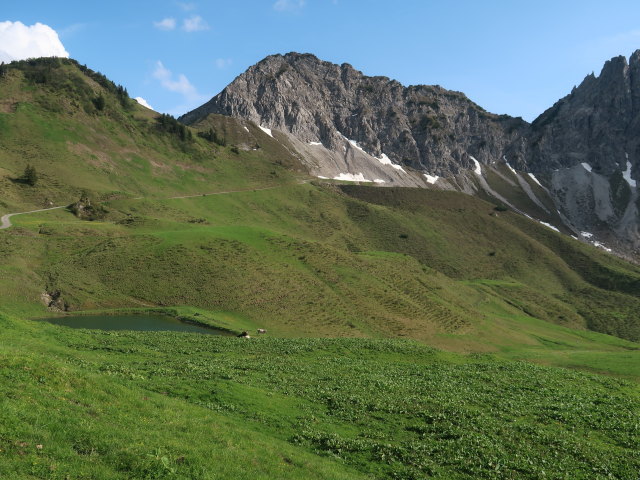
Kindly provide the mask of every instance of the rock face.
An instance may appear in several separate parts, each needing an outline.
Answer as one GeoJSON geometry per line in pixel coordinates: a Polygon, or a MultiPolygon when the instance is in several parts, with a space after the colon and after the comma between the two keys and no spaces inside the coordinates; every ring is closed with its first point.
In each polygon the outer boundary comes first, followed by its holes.
{"type": "Polygon", "coordinates": [[[606,62],[599,76],[588,75],[579,86],[536,119],[531,125],[523,143],[508,154],[515,164],[531,171],[551,173],[551,191],[557,203],[578,229],[594,233],[613,244],[621,241],[637,251],[640,247],[637,180],[640,176],[640,49],[630,57],[629,64],[623,55],[606,62]]]}
{"type": "Polygon", "coordinates": [[[535,173],[553,200],[567,227],[574,232],[586,231],[616,246],[619,250],[640,252],[638,196],[635,180],[640,177],[640,49],[629,58],[617,57],[607,62],[598,77],[591,74],[576,88],[530,124],[518,118],[488,113],[461,93],[434,86],[404,86],[385,77],[367,77],[347,64],[337,65],[322,61],[310,54],[272,55],[251,67],[209,102],[180,118],[184,123],[195,124],[212,112],[251,120],[261,127],[280,131],[301,155],[313,175],[331,178],[374,181],[384,185],[425,186],[435,183],[439,188],[454,188],[471,193],[482,190],[491,194],[491,186],[477,173],[483,163],[486,172],[493,165],[506,162],[520,170],[535,173]]]}
{"type": "Polygon", "coordinates": [[[211,112],[245,118],[267,127],[290,133],[307,144],[318,143],[332,151],[339,152],[343,149],[345,137],[355,141],[361,149],[379,159],[384,153],[392,162],[440,176],[459,173],[460,169],[470,169],[474,167],[470,154],[485,164],[500,156],[528,125],[523,120],[488,113],[461,93],[447,90],[438,86],[416,86],[404,87],[398,82],[385,77],[367,77],[348,64],[337,65],[322,61],[310,54],[271,55],[250,68],[209,102],[179,119],[191,125],[211,112]]]}

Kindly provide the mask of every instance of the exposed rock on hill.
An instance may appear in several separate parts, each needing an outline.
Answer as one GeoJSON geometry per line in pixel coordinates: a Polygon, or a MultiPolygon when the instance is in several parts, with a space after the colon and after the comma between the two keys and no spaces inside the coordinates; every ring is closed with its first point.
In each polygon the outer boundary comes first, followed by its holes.
{"type": "MultiPolygon", "coordinates": [[[[470,154],[485,164],[501,156],[502,152],[528,125],[520,119],[489,114],[461,93],[446,90],[438,86],[418,86],[404,87],[396,81],[383,77],[367,77],[348,64],[337,65],[319,60],[314,55],[290,53],[286,55],[272,55],[251,67],[211,101],[181,118],[186,123],[193,124],[210,113],[215,113],[246,118],[266,127],[288,132],[307,145],[325,148],[341,157],[346,164],[352,163],[350,146],[360,149],[381,160],[382,164],[390,162],[440,176],[455,174],[474,167],[470,154]]],[[[334,171],[322,170],[325,175],[331,175],[334,171]]],[[[335,157],[333,163],[340,163],[335,157]]]]}
{"type": "MultiPolygon", "coordinates": [[[[502,202],[509,202],[508,195],[498,192],[487,174],[504,177],[495,166],[507,162],[518,169],[537,174],[545,194],[550,195],[567,228],[577,234],[585,231],[616,245],[621,250],[640,250],[637,181],[640,164],[640,50],[629,59],[618,57],[607,62],[599,76],[590,75],[568,95],[530,124],[518,118],[488,113],[459,92],[450,91],[438,86],[404,86],[385,77],[368,77],[347,64],[337,65],[322,61],[310,54],[272,55],[251,67],[209,102],[180,118],[184,123],[195,124],[213,113],[249,119],[273,135],[271,128],[281,132],[300,154],[311,174],[329,178],[374,182],[382,185],[427,186],[434,184],[440,188],[453,188],[470,193],[485,193],[502,202]]],[[[515,187],[530,197],[529,184],[519,177],[515,187]]]]}

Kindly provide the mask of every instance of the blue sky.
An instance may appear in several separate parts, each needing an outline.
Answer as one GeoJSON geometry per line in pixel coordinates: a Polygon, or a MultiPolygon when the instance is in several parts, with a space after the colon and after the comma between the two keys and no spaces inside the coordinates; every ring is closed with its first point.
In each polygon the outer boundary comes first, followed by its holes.
{"type": "MultiPolygon", "coordinates": [[[[348,0],[200,0],[84,1],[68,0],[62,2],[18,0],[3,3],[0,22],[21,22],[28,27],[38,22],[53,28],[70,56],[125,86],[132,97],[142,96],[158,111],[179,115],[205,102],[251,65],[270,54],[294,51],[312,53],[323,59],[337,63],[347,62],[368,75],[385,75],[406,84],[438,84],[449,89],[458,90],[491,112],[508,114],[532,120],[568,92],[590,72],[599,73],[604,61],[616,55],[628,56],[640,46],[640,1],[512,1],[348,0]]],[[[0,36],[0,51],[10,42],[0,36]]]]}

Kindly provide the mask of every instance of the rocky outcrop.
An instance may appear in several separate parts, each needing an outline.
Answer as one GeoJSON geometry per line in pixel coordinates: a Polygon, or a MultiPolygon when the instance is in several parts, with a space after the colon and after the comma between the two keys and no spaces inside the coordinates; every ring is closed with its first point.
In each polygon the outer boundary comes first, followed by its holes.
{"type": "Polygon", "coordinates": [[[251,67],[209,102],[179,119],[191,125],[211,113],[215,113],[245,118],[265,127],[290,133],[299,140],[308,144],[320,144],[332,152],[343,152],[345,138],[352,140],[363,150],[379,159],[384,154],[394,163],[439,176],[457,174],[461,170],[475,167],[470,155],[487,164],[500,157],[508,145],[514,142],[527,127],[527,123],[520,119],[490,114],[459,92],[450,91],[438,86],[405,86],[386,77],[367,77],[348,64],[337,65],[322,61],[310,54],[289,53],[285,55],[272,55],[251,67]]]}
{"type": "Polygon", "coordinates": [[[251,67],[209,102],[180,118],[184,123],[195,124],[212,112],[252,120],[271,135],[271,128],[280,131],[300,154],[312,175],[343,179],[363,179],[385,185],[424,186],[435,183],[439,188],[456,188],[471,194],[477,191],[492,192],[486,180],[470,172],[480,171],[480,163],[487,167],[506,162],[518,169],[536,174],[555,203],[556,209],[571,231],[593,234],[614,244],[621,250],[640,252],[637,181],[640,175],[640,49],[629,58],[616,57],[606,63],[599,76],[588,75],[581,84],[530,124],[518,118],[488,113],[461,93],[434,86],[404,86],[385,77],[367,77],[347,64],[337,65],[322,61],[310,54],[272,55],[251,67]]]}

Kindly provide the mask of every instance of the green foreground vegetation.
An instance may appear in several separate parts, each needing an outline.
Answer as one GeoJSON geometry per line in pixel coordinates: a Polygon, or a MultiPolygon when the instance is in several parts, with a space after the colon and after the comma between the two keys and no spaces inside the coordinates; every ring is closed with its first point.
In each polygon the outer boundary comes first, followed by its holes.
{"type": "Polygon", "coordinates": [[[640,413],[640,391],[637,384],[606,377],[498,359],[489,355],[462,355],[440,352],[414,342],[397,340],[260,338],[251,340],[195,334],[85,331],[2,318],[3,348],[0,356],[1,396],[0,473],[1,478],[349,478],[454,479],[501,478],[634,479],[640,467],[638,420],[640,413]]]}
{"type": "Polygon", "coordinates": [[[285,138],[271,138],[253,124],[214,115],[192,130],[131,102],[124,90],[69,60],[13,63],[0,81],[0,214],[75,203],[73,207],[15,216],[10,229],[0,230],[0,478],[332,478],[503,478],[638,479],[640,429],[640,268],[485,201],[454,192],[334,185],[306,178],[285,138]],[[153,332],[123,333],[74,330],[31,320],[53,313],[160,312],[238,333],[265,327],[268,335],[247,339],[153,332]],[[26,166],[37,172],[27,183],[26,166]]]}

